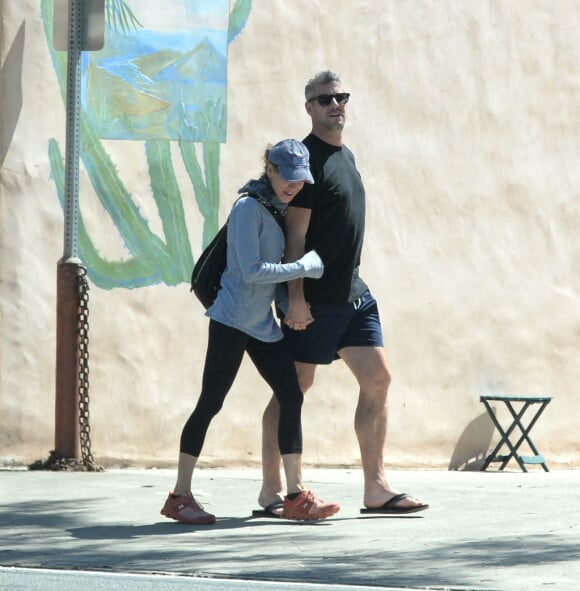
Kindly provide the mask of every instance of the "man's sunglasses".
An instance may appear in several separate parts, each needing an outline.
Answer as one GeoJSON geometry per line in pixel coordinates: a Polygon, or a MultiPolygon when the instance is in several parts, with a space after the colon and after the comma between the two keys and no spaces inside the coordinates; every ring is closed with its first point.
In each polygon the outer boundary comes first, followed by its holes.
{"type": "Polygon", "coordinates": [[[329,106],[334,98],[339,105],[344,105],[349,102],[350,93],[337,93],[335,94],[321,94],[308,99],[308,103],[309,102],[316,100],[320,106],[329,106]]]}

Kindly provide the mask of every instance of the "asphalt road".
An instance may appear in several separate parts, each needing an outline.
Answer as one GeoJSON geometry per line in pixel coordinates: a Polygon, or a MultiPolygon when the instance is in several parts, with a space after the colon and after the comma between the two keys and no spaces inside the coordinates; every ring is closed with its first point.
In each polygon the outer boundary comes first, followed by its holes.
{"type": "Polygon", "coordinates": [[[220,589],[300,589],[304,591],[324,589],[405,589],[533,591],[578,591],[580,578],[580,471],[532,472],[488,472],[400,471],[390,473],[391,481],[400,489],[422,497],[431,507],[425,512],[403,516],[361,515],[362,477],[360,470],[305,470],[305,481],[324,498],[337,500],[343,505],[339,514],[325,521],[305,524],[277,519],[252,519],[260,482],[258,470],[198,470],[194,480],[194,492],[207,509],[219,517],[215,526],[185,526],[162,517],[159,511],[175,477],[175,471],[128,469],[92,473],[0,470],[0,567],[0,589],[79,589],[149,589],[150,583],[161,589],[220,589]]]}

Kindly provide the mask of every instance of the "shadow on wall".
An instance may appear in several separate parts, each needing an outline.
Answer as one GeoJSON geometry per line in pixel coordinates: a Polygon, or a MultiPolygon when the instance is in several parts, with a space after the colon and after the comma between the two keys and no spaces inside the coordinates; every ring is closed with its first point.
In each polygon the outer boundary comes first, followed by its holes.
{"type": "Polygon", "coordinates": [[[488,414],[484,412],[469,423],[461,434],[455,447],[448,468],[449,470],[476,471],[480,470],[490,448],[491,441],[494,431],[494,426],[488,414]]]}
{"type": "Polygon", "coordinates": [[[0,80],[2,80],[2,86],[6,91],[4,96],[5,100],[2,106],[2,111],[0,141],[0,168],[3,165],[8,149],[11,144],[14,133],[22,108],[23,101],[22,94],[22,67],[25,38],[25,23],[23,22],[19,29],[0,71],[0,80]],[[10,83],[10,91],[8,92],[8,83],[10,83]]]}

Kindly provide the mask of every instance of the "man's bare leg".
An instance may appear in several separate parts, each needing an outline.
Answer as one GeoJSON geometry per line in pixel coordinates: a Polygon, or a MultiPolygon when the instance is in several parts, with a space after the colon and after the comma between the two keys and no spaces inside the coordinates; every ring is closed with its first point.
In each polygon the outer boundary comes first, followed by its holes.
{"type": "MultiPolygon", "coordinates": [[[[262,464],[263,482],[258,499],[258,504],[264,508],[278,502],[282,502],[285,494],[285,489],[281,473],[281,457],[279,451],[277,437],[279,414],[279,405],[275,396],[272,396],[264,412],[262,419],[262,464]]],[[[276,511],[281,514],[282,508],[276,511]]]]}
{"type": "MultiPolygon", "coordinates": [[[[265,409],[262,420],[262,462],[263,482],[258,499],[259,506],[265,507],[278,501],[282,501],[286,493],[281,474],[281,457],[279,451],[277,438],[279,414],[279,405],[274,395],[265,409]]],[[[296,368],[301,389],[304,394],[313,384],[316,365],[296,362],[296,368]]]]}
{"type": "MultiPolygon", "coordinates": [[[[388,481],[384,467],[384,450],[387,428],[387,393],[391,378],[383,347],[347,347],[340,350],[339,354],[356,378],[360,388],[358,403],[355,416],[355,429],[360,449],[364,480],[364,506],[371,508],[379,507],[401,492],[392,487],[388,481]]],[[[409,497],[399,501],[396,506],[401,507],[415,507],[424,504],[418,498],[409,497]]]]}

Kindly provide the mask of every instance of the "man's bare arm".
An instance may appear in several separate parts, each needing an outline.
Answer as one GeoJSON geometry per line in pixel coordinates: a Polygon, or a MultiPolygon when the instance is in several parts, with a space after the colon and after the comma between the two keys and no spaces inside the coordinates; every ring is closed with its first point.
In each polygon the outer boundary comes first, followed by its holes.
{"type": "MultiPolygon", "coordinates": [[[[305,245],[306,233],[310,222],[311,210],[309,209],[297,207],[289,207],[285,218],[286,230],[286,237],[285,260],[292,263],[302,257],[305,253],[305,245]]],[[[313,320],[309,307],[304,297],[303,284],[303,279],[297,279],[292,281],[288,282],[289,308],[284,320],[287,325],[295,330],[301,330],[307,327],[313,320]]]]}

